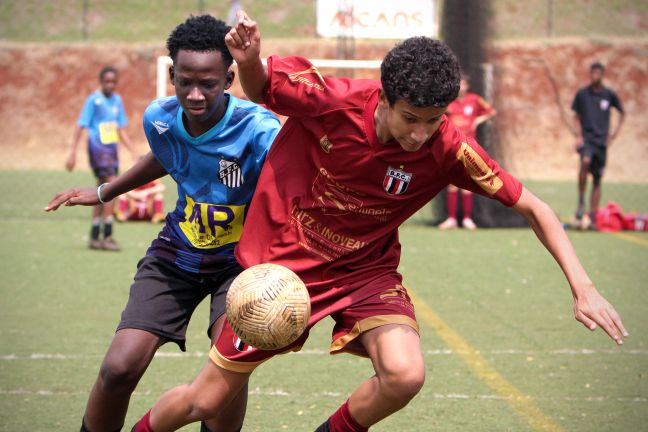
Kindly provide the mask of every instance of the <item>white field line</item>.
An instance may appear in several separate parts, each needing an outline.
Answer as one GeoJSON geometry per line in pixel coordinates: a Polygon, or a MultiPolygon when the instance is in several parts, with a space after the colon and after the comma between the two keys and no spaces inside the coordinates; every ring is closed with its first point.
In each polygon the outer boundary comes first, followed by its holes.
{"type": "MultiPolygon", "coordinates": [[[[19,388],[11,390],[4,389],[0,389],[0,395],[35,396],[54,396],[87,395],[87,392],[75,391],[54,391],[42,389],[40,390],[31,390],[19,388]]],[[[573,402],[611,402],[634,403],[648,403],[648,397],[619,397],[595,396],[590,396],[586,397],[565,397],[557,399],[573,402]]],[[[506,400],[510,398],[494,394],[471,394],[449,393],[446,394],[434,393],[428,397],[435,399],[446,400],[506,400]]],[[[248,394],[253,396],[274,397],[302,397],[297,393],[294,394],[288,391],[281,389],[264,389],[257,387],[250,390],[248,394]]],[[[311,394],[314,396],[333,397],[337,398],[343,395],[338,392],[334,392],[324,391],[311,394]]],[[[133,395],[143,395],[148,396],[153,393],[150,390],[146,391],[135,391],[133,395]]],[[[534,400],[556,400],[552,398],[535,397],[534,400]]]]}
{"type": "MultiPolygon", "coordinates": [[[[591,349],[567,349],[563,349],[544,351],[524,350],[512,349],[476,351],[477,353],[487,356],[491,355],[496,356],[502,355],[529,356],[540,356],[545,355],[556,356],[621,355],[648,356],[648,349],[601,349],[597,350],[591,349]]],[[[51,353],[33,353],[28,355],[5,354],[0,356],[0,361],[51,360],[70,360],[101,359],[104,355],[89,355],[73,354],[51,353]]],[[[156,352],[155,358],[206,358],[209,353],[201,351],[194,351],[192,352],[156,352]]],[[[321,356],[328,355],[328,351],[321,349],[304,349],[292,355],[321,356]]],[[[456,354],[452,349],[440,349],[438,350],[428,350],[423,354],[427,357],[456,354]]]]}

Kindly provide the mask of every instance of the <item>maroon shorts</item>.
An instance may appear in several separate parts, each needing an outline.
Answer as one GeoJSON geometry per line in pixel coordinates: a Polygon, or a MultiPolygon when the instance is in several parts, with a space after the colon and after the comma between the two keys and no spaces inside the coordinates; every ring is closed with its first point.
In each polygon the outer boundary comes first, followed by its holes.
{"type": "Polygon", "coordinates": [[[346,352],[367,357],[366,349],[355,339],[362,333],[381,326],[391,324],[407,325],[418,332],[419,328],[415,316],[413,304],[406,290],[402,285],[402,277],[395,272],[378,277],[367,282],[354,283],[323,291],[311,292],[311,315],[306,329],[300,338],[290,345],[282,349],[273,351],[263,351],[242,343],[234,333],[229,323],[225,323],[223,330],[215,345],[211,348],[210,359],[217,365],[225,369],[241,373],[252,372],[258,365],[276,355],[292,351],[299,351],[308,337],[310,328],[327,316],[331,316],[335,322],[330,349],[331,354],[346,352]]]}

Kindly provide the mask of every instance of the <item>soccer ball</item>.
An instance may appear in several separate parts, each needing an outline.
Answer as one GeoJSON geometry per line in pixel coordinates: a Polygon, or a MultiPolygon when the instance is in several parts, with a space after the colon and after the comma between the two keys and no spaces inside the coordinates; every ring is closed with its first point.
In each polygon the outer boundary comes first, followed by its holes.
{"type": "Polygon", "coordinates": [[[253,347],[264,350],[277,350],[285,347],[301,336],[307,325],[310,315],[310,299],[306,286],[296,274],[286,267],[267,263],[253,266],[245,270],[236,277],[229,288],[226,298],[226,313],[228,321],[236,335],[244,342],[253,347]]]}

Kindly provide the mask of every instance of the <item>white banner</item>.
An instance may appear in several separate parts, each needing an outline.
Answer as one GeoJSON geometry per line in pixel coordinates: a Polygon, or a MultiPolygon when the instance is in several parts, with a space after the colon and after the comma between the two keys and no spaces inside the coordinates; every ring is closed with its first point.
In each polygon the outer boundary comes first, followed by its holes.
{"type": "Polygon", "coordinates": [[[389,39],[401,39],[413,36],[421,36],[438,37],[438,22],[436,0],[317,0],[317,34],[324,37],[333,37],[346,36],[358,38],[389,39]]]}

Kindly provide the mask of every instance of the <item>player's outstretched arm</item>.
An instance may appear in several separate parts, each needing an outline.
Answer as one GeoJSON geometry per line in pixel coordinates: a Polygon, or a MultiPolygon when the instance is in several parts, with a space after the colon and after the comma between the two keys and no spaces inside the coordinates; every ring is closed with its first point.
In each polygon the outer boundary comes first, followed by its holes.
{"type": "Polygon", "coordinates": [[[81,138],[82,133],[84,129],[82,126],[78,126],[75,132],[72,143],[70,153],[66,162],[65,166],[68,171],[72,171],[76,164],[76,156],[79,142],[81,138]]]}
{"type": "Polygon", "coordinates": [[[620,346],[623,342],[621,338],[629,335],[625,329],[619,316],[612,305],[598,292],[582,266],[569,239],[564,231],[563,227],[551,208],[525,188],[518,202],[513,208],[527,220],[540,240],[558,263],[566,276],[571,287],[574,303],[574,310],[575,318],[590,330],[594,331],[598,325],[620,346]]]}
{"type": "Polygon", "coordinates": [[[86,188],[72,188],[57,194],[47,205],[44,210],[48,212],[57,210],[62,203],[67,206],[82,205],[90,206],[99,204],[99,192],[101,195],[101,200],[107,202],[122,194],[168,174],[150,152],[136,163],[136,164],[123,174],[99,189],[94,187],[86,188]]]}
{"type": "Polygon", "coordinates": [[[267,81],[267,72],[261,61],[260,52],[260,44],[261,36],[256,22],[251,19],[244,11],[240,10],[237,13],[238,22],[225,37],[226,44],[233,58],[237,62],[239,78],[242,87],[245,93],[250,100],[257,103],[263,103],[263,91],[267,81]]]}

